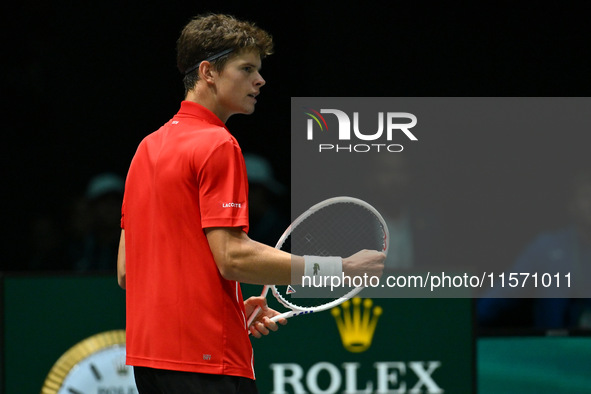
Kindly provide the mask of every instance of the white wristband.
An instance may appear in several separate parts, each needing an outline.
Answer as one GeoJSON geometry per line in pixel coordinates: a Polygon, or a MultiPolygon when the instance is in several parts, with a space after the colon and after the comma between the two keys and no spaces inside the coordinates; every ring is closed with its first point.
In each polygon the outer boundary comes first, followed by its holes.
{"type": "Polygon", "coordinates": [[[341,277],[343,272],[342,267],[342,258],[337,256],[304,256],[304,276],[312,277],[313,276],[336,276],[341,277]]]}

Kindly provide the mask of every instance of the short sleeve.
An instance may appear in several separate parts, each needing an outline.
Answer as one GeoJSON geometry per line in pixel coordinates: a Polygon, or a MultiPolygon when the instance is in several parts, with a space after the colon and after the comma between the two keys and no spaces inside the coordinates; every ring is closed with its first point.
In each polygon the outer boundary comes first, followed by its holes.
{"type": "Polygon", "coordinates": [[[240,227],[248,233],[248,184],[245,164],[241,150],[233,140],[227,140],[214,149],[203,165],[199,177],[199,199],[202,227],[240,227]]]}

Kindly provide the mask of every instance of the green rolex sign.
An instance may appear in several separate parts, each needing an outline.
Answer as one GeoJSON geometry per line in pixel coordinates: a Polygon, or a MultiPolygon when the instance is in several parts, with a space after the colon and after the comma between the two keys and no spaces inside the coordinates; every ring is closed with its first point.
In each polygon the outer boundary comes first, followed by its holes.
{"type": "Polygon", "coordinates": [[[277,332],[258,340],[253,340],[258,385],[261,393],[470,393],[474,392],[473,366],[474,352],[472,326],[471,299],[372,299],[356,298],[328,311],[294,318],[277,332]]]}
{"type": "MultiPolygon", "coordinates": [[[[261,339],[252,339],[255,355],[255,369],[260,393],[348,393],[446,393],[461,394],[474,392],[474,358],[471,299],[381,299],[355,298],[329,311],[291,318],[287,325],[261,339]]],[[[118,288],[113,277],[17,277],[3,278],[4,334],[2,389],[4,393],[38,393],[51,375],[52,368],[68,349],[86,341],[124,328],[124,292],[118,288]]],[[[88,374],[91,380],[99,374],[105,376],[113,371],[120,378],[112,361],[105,364],[87,357],[80,362],[93,361],[80,371],[88,374]]],[[[245,286],[245,296],[260,293],[261,286],[245,286]]],[[[270,305],[279,310],[283,310],[272,297],[268,297],[270,305]]],[[[104,387],[121,389],[125,384],[114,384],[104,387]]],[[[80,384],[65,387],[79,390],[80,384]]]]}

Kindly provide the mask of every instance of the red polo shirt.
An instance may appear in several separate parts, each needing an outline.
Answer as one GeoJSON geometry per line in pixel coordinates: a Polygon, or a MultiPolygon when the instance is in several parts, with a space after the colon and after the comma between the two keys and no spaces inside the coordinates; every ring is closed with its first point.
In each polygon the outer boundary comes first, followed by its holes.
{"type": "Polygon", "coordinates": [[[126,261],[127,361],[129,365],[194,372],[242,376],[254,379],[252,349],[248,335],[243,301],[239,283],[224,279],[220,274],[211,252],[203,229],[210,227],[239,227],[248,232],[248,187],[245,165],[239,145],[221,121],[212,112],[194,102],[182,101],[180,111],[168,122],[141,142],[130,166],[126,181],[121,224],[125,232],[126,261]]]}

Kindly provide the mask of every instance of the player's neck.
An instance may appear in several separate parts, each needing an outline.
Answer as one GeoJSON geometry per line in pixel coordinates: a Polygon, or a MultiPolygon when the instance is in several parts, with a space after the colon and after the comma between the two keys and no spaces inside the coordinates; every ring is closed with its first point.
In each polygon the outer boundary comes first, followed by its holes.
{"type": "Polygon", "coordinates": [[[215,98],[210,92],[205,91],[202,89],[197,88],[188,92],[184,99],[187,101],[191,101],[201,105],[209,110],[213,113],[225,124],[229,117],[220,111],[215,98]]]}

